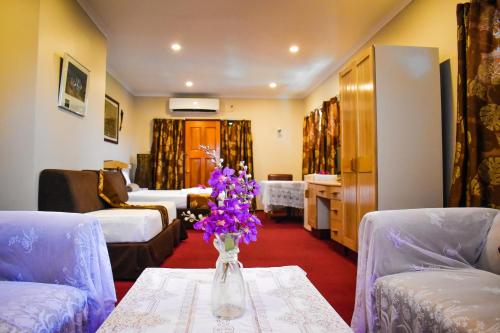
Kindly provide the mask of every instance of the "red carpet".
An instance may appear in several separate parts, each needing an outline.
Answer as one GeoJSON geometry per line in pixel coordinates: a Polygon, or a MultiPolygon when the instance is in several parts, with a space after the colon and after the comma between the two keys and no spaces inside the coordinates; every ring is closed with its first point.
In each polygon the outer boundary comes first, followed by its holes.
{"type": "MultiPolygon", "coordinates": [[[[330,240],[319,240],[315,238],[299,224],[295,222],[283,222],[277,223],[267,218],[264,213],[257,213],[265,225],[259,230],[258,241],[249,245],[241,245],[239,258],[245,267],[259,267],[297,265],[306,271],[309,279],[346,322],[350,323],[354,306],[356,267],[354,263],[334,250],[330,240]]],[[[213,268],[217,257],[217,252],[212,244],[203,242],[201,232],[189,230],[189,238],[181,243],[175,250],[173,255],[165,260],[162,267],[177,268],[213,268]]],[[[122,298],[134,282],[115,281],[115,285],[118,299],[122,298]]]]}

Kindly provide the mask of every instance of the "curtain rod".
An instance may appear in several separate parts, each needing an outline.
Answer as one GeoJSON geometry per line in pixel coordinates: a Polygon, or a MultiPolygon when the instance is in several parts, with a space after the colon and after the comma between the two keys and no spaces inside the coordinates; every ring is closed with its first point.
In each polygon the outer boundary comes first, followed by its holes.
{"type": "Polygon", "coordinates": [[[331,101],[332,99],[336,99],[338,103],[340,100],[340,99],[338,95],[336,95],[334,96],[327,101],[323,101],[319,106],[315,108],[307,114],[310,114],[316,111],[317,110],[321,111],[322,107],[323,107],[323,103],[331,101]]]}

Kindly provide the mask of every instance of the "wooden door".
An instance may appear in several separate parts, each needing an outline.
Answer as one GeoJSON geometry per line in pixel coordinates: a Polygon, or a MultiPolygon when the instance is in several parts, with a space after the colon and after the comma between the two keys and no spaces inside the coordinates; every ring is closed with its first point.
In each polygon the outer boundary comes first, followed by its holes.
{"type": "Polygon", "coordinates": [[[341,243],[351,249],[355,249],[357,231],[352,228],[357,225],[357,176],[354,165],[357,154],[357,106],[356,83],[356,72],[355,63],[353,63],[340,73],[341,129],[341,168],[343,188],[343,212],[341,236],[341,243]]]}
{"type": "Polygon", "coordinates": [[[376,210],[376,168],[375,164],[376,140],[376,132],[374,80],[374,56],[373,47],[361,52],[356,62],[357,84],[357,155],[354,163],[357,175],[357,218],[358,224],[351,226],[356,235],[362,217],[367,213],[376,210]]]}
{"type": "Polygon", "coordinates": [[[186,155],[185,170],[185,188],[194,187],[201,185],[207,185],[210,174],[214,168],[214,165],[206,155],[205,152],[200,149],[200,145],[204,145],[216,150],[218,156],[220,156],[220,124],[219,120],[212,120],[208,121],[202,120],[187,120],[185,129],[186,133],[185,148],[186,155]]]}

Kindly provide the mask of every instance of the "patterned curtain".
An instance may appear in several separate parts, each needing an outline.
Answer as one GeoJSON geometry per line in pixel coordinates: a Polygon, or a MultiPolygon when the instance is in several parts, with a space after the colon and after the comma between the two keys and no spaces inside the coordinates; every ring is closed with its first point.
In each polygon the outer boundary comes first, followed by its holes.
{"type": "Polygon", "coordinates": [[[153,173],[153,186],[155,190],[172,189],[182,189],[184,186],[184,150],[185,140],[184,136],[185,128],[185,120],[175,119],[154,119],[153,124],[153,140],[151,148],[151,152],[153,173]]]}
{"type": "Polygon", "coordinates": [[[321,142],[320,153],[320,171],[323,170],[330,174],[336,174],[336,162],[337,152],[339,151],[340,143],[340,129],[339,106],[337,98],[333,98],[329,101],[323,101],[321,127],[320,138],[321,142]]]}
{"type": "Polygon", "coordinates": [[[495,1],[479,0],[472,0],[470,4],[458,4],[457,9],[458,35],[458,90],[456,146],[453,176],[449,202],[449,206],[480,206],[500,208],[500,53],[500,14],[499,5],[495,1]]]}
{"type": "Polygon", "coordinates": [[[319,153],[320,149],[319,126],[320,111],[316,109],[314,111],[304,118],[303,127],[303,175],[321,171],[320,170],[320,166],[319,153]]]}
{"type": "Polygon", "coordinates": [[[303,175],[314,173],[326,172],[332,174],[339,171],[336,167],[336,158],[338,150],[340,147],[340,131],[339,104],[337,98],[333,98],[329,101],[323,102],[322,109],[313,111],[311,114],[304,118],[303,127],[303,175]]]}
{"type": "Polygon", "coordinates": [[[254,176],[253,159],[253,143],[251,129],[251,121],[247,120],[222,120],[220,126],[221,136],[220,149],[221,158],[224,159],[224,165],[234,169],[238,171],[240,161],[244,161],[248,167],[248,172],[254,176]]]}

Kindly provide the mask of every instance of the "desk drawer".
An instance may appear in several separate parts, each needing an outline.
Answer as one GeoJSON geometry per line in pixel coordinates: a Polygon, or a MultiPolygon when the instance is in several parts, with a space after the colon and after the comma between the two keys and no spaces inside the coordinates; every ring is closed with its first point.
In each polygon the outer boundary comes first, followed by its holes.
{"type": "Polygon", "coordinates": [[[331,199],[330,202],[330,218],[333,219],[337,219],[342,220],[342,201],[338,200],[335,200],[331,199]]]}
{"type": "Polygon", "coordinates": [[[331,239],[332,239],[338,242],[341,242],[342,238],[342,221],[343,220],[330,217],[330,225],[331,239]]]}
{"type": "Polygon", "coordinates": [[[342,188],[339,186],[331,186],[319,185],[315,185],[314,188],[315,194],[318,196],[330,199],[342,200],[342,188]]]}

